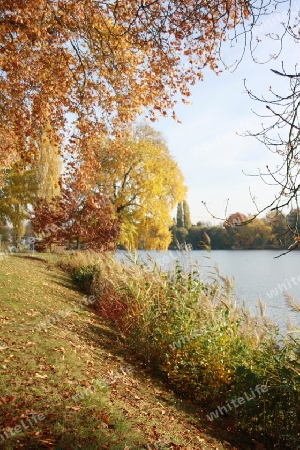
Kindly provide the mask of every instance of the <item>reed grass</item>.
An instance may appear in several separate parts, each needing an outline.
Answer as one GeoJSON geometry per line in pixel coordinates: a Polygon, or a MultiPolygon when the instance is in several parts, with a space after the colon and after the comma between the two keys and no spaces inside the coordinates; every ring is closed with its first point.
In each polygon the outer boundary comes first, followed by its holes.
{"type": "MultiPolygon", "coordinates": [[[[223,405],[260,385],[268,387],[266,392],[228,412],[235,420],[236,426],[264,442],[267,448],[297,449],[300,444],[300,393],[299,334],[294,330],[281,337],[277,326],[265,317],[263,305],[259,316],[253,316],[247,309],[236,305],[231,281],[218,275],[209,283],[202,280],[198,267],[193,267],[187,272],[178,264],[173,272],[163,272],[151,261],[147,264],[132,257],[131,261],[116,262],[113,254],[98,254],[91,252],[78,252],[61,259],[60,263],[82,287],[97,298],[95,305],[100,315],[114,324],[123,336],[127,344],[139,355],[142,360],[155,370],[179,393],[212,410],[223,405]]],[[[288,297],[287,301],[290,307],[299,312],[297,300],[288,297]]]]}

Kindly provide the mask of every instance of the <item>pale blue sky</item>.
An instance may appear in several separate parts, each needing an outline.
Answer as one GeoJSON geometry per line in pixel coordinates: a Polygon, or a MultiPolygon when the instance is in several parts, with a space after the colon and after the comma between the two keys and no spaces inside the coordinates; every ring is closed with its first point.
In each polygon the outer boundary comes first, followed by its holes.
{"type": "MultiPolygon", "coordinates": [[[[274,166],[279,160],[254,138],[237,136],[236,132],[241,133],[247,130],[257,131],[264,119],[256,117],[251,110],[265,112],[265,106],[249,99],[242,80],[246,79],[248,87],[257,95],[266,94],[270,86],[279,92],[286,93],[288,88],[288,81],[272,73],[270,69],[281,70],[282,60],[287,71],[294,72],[298,57],[299,46],[287,38],[284,43],[283,51],[278,58],[266,64],[255,64],[248,51],[236,72],[225,71],[218,76],[206,69],[204,81],[193,87],[191,101],[193,106],[187,106],[181,103],[177,106],[176,112],[182,124],[177,123],[171,119],[162,119],[152,125],[166,137],[170,151],[178,163],[184,175],[188,189],[188,198],[193,222],[212,220],[200,201],[205,201],[213,214],[219,217],[224,217],[226,200],[229,198],[228,214],[238,211],[247,214],[256,212],[249,194],[249,187],[257,198],[258,207],[264,206],[273,199],[275,190],[256,178],[244,176],[242,171],[253,174],[258,173],[258,168],[264,170],[267,164],[274,166]]],[[[283,16],[279,14],[261,24],[259,31],[261,37],[266,32],[275,32],[280,31],[279,23],[283,16]]],[[[261,61],[266,60],[269,54],[275,53],[277,44],[265,39],[256,55],[261,61]]],[[[227,49],[223,50],[227,64],[234,61],[238,53],[238,49],[227,49]]],[[[299,15],[300,3],[295,1],[294,16],[299,15]]]]}

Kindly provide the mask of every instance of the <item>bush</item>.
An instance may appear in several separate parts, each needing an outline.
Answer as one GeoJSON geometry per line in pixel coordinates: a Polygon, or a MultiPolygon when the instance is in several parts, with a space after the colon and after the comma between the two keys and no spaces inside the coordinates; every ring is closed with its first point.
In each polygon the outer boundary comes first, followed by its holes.
{"type": "MultiPolygon", "coordinates": [[[[90,292],[91,285],[95,277],[99,270],[98,262],[89,261],[87,257],[83,256],[81,252],[74,253],[62,255],[59,263],[62,268],[70,273],[72,279],[76,285],[86,292],[90,292]]],[[[88,254],[85,256],[89,256],[88,254]]]]}

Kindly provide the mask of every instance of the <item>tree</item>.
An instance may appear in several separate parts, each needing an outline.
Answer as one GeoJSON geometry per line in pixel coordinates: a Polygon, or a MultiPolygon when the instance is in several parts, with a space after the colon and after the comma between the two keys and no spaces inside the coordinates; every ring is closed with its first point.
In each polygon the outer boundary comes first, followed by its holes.
{"type": "Polygon", "coordinates": [[[182,200],[186,192],[182,174],[169,152],[165,141],[161,134],[147,125],[140,125],[119,139],[107,140],[91,147],[100,168],[98,170],[94,178],[86,181],[92,188],[94,192],[107,196],[110,200],[116,211],[123,221],[120,243],[130,248],[135,248],[139,246],[149,249],[167,249],[171,240],[171,234],[169,228],[172,223],[171,213],[177,202],[182,200]]]}
{"type": "MultiPolygon", "coordinates": [[[[271,70],[274,74],[289,82],[289,91],[284,94],[274,93],[270,87],[271,99],[260,98],[247,89],[249,95],[253,99],[266,104],[266,108],[268,112],[268,116],[273,119],[270,126],[262,126],[262,130],[256,133],[249,133],[261,142],[273,153],[277,154],[279,160],[277,165],[273,168],[267,166],[265,171],[260,171],[258,176],[267,184],[278,185],[278,192],[273,201],[262,209],[258,211],[257,215],[266,210],[270,210],[271,213],[278,212],[283,214],[287,208],[292,208],[292,216],[289,215],[285,217],[293,217],[293,221],[287,221],[286,225],[294,237],[294,241],[289,248],[290,251],[299,246],[300,238],[298,225],[299,197],[300,190],[299,169],[300,162],[299,157],[300,118],[299,115],[300,83],[299,74],[287,74],[283,68],[282,72],[271,70]]],[[[295,40],[299,41],[299,33],[295,33],[292,27],[289,32],[293,36],[295,40]]]]}
{"type": "MultiPolygon", "coordinates": [[[[212,250],[217,249],[221,249],[232,248],[228,244],[228,236],[225,229],[223,227],[219,226],[212,226],[208,228],[206,228],[206,233],[209,237],[210,241],[210,246],[212,250]]],[[[205,236],[203,231],[202,230],[202,235],[200,238],[198,242],[198,246],[203,249],[203,243],[205,243],[205,236]],[[202,242],[202,244],[199,243],[202,242]]]]}
{"type": "Polygon", "coordinates": [[[178,246],[178,243],[182,244],[185,243],[189,233],[188,231],[191,226],[190,213],[188,204],[186,200],[184,200],[177,204],[177,209],[176,226],[172,228],[173,244],[174,245],[178,246]]]}
{"type": "Polygon", "coordinates": [[[229,216],[224,223],[224,227],[227,229],[231,228],[236,229],[236,227],[240,226],[243,222],[247,221],[247,216],[241,213],[237,212],[230,215],[229,216]]]}
{"type": "Polygon", "coordinates": [[[274,248],[278,248],[282,247],[286,248],[293,243],[293,236],[288,226],[286,218],[283,213],[277,210],[272,212],[267,215],[267,220],[268,224],[272,227],[273,241],[274,248]]]}
{"type": "Polygon", "coordinates": [[[230,215],[229,216],[225,221],[223,225],[226,230],[230,244],[231,247],[238,245],[242,245],[240,230],[242,224],[247,221],[247,216],[241,213],[237,212],[230,215]]]}
{"type": "Polygon", "coordinates": [[[187,229],[184,227],[178,227],[177,229],[176,236],[179,243],[182,244],[186,242],[186,239],[188,235],[189,234],[187,229]]]}
{"type": "Polygon", "coordinates": [[[134,224],[135,223],[128,221],[130,220],[126,220],[122,223],[120,236],[119,241],[124,247],[130,251],[130,252],[135,250],[136,248],[135,246],[138,235],[137,228],[134,224]]]}
{"type": "Polygon", "coordinates": [[[262,219],[252,218],[245,215],[241,213],[237,212],[238,213],[231,214],[228,218],[224,223],[224,225],[229,241],[231,247],[250,248],[264,248],[268,241],[272,240],[272,228],[262,219]]]}
{"type": "Polygon", "coordinates": [[[186,200],[183,200],[183,204],[182,202],[183,207],[183,211],[184,221],[183,226],[188,230],[192,225],[190,217],[190,213],[189,206],[186,200]]]}
{"type": "Polygon", "coordinates": [[[38,184],[37,171],[32,169],[25,170],[21,166],[15,165],[12,169],[3,171],[5,179],[5,184],[0,190],[0,221],[8,222],[13,226],[14,234],[14,244],[17,245],[24,233],[25,229],[25,222],[29,216],[29,206],[34,204],[37,199],[38,184]]]}
{"type": "Polygon", "coordinates": [[[286,220],[289,231],[291,231],[295,237],[299,239],[300,237],[300,210],[298,209],[292,209],[286,217],[286,220]]]}
{"type": "Polygon", "coordinates": [[[176,222],[177,228],[181,228],[184,227],[184,223],[183,208],[181,201],[177,206],[177,218],[176,222]]]}
{"type": "Polygon", "coordinates": [[[89,158],[89,164],[93,163],[93,155],[89,154],[87,142],[93,134],[117,130],[134,119],[145,108],[150,108],[150,116],[153,121],[157,112],[166,115],[175,105],[175,94],[179,93],[185,100],[190,94],[189,87],[203,77],[202,70],[206,65],[218,73],[218,54],[220,45],[226,38],[226,33],[233,29],[233,37],[237,35],[236,28],[251,28],[266,5],[257,6],[255,1],[238,0],[232,3],[225,0],[202,3],[197,0],[181,0],[168,2],[131,0],[104,2],[89,0],[28,0],[24,2],[4,2],[0,11],[0,43],[1,47],[0,100],[1,121],[0,126],[1,155],[9,132],[15,133],[13,145],[7,144],[7,155],[4,162],[8,164],[7,158],[15,152],[26,162],[31,162],[37,151],[36,147],[28,142],[28,137],[35,139],[49,121],[52,128],[57,130],[60,144],[81,157],[89,158]],[[74,121],[74,132],[68,133],[69,126],[66,115],[74,121]]]}
{"type": "Polygon", "coordinates": [[[258,249],[265,248],[268,242],[272,242],[273,235],[272,234],[272,229],[270,225],[268,225],[264,219],[255,218],[245,225],[239,227],[237,232],[236,239],[237,244],[243,248],[258,249]]]}
{"type": "Polygon", "coordinates": [[[59,193],[59,179],[61,171],[61,163],[58,156],[58,150],[56,145],[51,143],[51,136],[55,135],[54,131],[48,126],[40,134],[35,144],[39,150],[37,155],[31,165],[24,164],[21,160],[10,169],[4,169],[1,171],[4,182],[0,191],[0,218],[9,222],[13,225],[15,245],[19,242],[24,233],[26,227],[25,222],[29,216],[28,212],[30,207],[33,207],[39,196],[49,200],[59,193]]]}
{"type": "MultiPolygon", "coordinates": [[[[18,161],[18,155],[16,150],[15,139],[13,134],[8,124],[2,124],[0,118],[0,188],[5,185],[5,176],[8,170],[12,169],[13,165],[18,161]]],[[[1,99],[0,102],[1,105],[1,99]]]]}
{"type": "Polygon", "coordinates": [[[115,245],[120,233],[120,219],[114,216],[114,211],[108,199],[101,195],[85,195],[73,189],[67,188],[63,188],[61,196],[57,196],[51,202],[47,202],[44,198],[38,201],[33,213],[31,221],[34,232],[46,234],[44,241],[46,245],[56,244],[73,245],[78,248],[81,243],[86,248],[90,248],[96,251],[105,251],[115,249],[115,245]]]}
{"type": "Polygon", "coordinates": [[[202,231],[202,227],[200,226],[192,226],[188,231],[188,239],[191,244],[194,250],[195,249],[199,249],[200,247],[199,243],[201,239],[200,234],[201,236],[202,231]]]}

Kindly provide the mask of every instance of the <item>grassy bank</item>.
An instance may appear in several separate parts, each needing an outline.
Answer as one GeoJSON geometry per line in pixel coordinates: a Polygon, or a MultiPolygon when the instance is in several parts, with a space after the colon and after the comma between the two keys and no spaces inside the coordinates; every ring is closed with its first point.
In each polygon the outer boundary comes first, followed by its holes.
{"type": "MultiPolygon", "coordinates": [[[[61,261],[61,266],[68,271],[77,283],[98,299],[94,306],[102,317],[114,324],[123,336],[125,341],[147,365],[157,372],[170,386],[183,396],[188,397],[209,412],[206,419],[220,423],[226,417],[231,418],[235,428],[248,434],[266,448],[275,449],[297,449],[300,445],[300,366],[299,362],[300,350],[299,333],[292,333],[283,337],[279,336],[277,328],[264,317],[252,317],[249,312],[237,307],[232,300],[231,284],[223,278],[210,285],[203,282],[196,270],[184,273],[179,265],[172,274],[163,273],[157,268],[151,269],[143,264],[117,264],[112,257],[82,252],[61,261]]],[[[294,304],[294,309],[300,311],[299,305],[294,304]]]]}
{"type": "MultiPolygon", "coordinates": [[[[149,365],[144,364],[126,343],[123,334],[98,315],[94,304],[89,305],[82,291],[75,286],[68,274],[57,268],[49,255],[35,259],[16,255],[3,258],[0,262],[0,419],[0,447],[6,450],[19,449],[72,449],[97,450],[101,449],[124,450],[145,449],[149,450],[166,449],[188,450],[231,449],[245,450],[255,448],[253,442],[238,435],[229,419],[224,427],[206,419],[207,411],[177,396],[158,379],[154,377],[149,365]]],[[[87,270],[83,265],[71,271],[78,284],[86,282],[86,288],[99,271],[91,268],[87,270]]]]}

